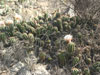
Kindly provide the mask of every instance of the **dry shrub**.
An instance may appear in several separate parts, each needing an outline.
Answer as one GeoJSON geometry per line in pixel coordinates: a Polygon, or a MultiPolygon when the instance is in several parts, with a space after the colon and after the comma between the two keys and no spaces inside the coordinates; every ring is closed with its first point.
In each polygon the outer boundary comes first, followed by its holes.
{"type": "Polygon", "coordinates": [[[93,20],[100,21],[100,0],[69,0],[74,7],[75,13],[82,18],[90,20],[93,20]]]}

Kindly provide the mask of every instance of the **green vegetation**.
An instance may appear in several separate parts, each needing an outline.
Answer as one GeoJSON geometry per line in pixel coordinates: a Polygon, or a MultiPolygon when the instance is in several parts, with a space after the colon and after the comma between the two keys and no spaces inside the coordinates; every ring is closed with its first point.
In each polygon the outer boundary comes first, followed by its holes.
{"type": "MultiPolygon", "coordinates": [[[[98,72],[100,72],[100,62],[99,62],[95,60],[94,62],[93,55],[93,51],[96,55],[97,52],[98,54],[97,48],[96,50],[93,48],[94,40],[92,44],[90,42],[89,43],[87,38],[91,38],[88,36],[91,35],[90,31],[91,32],[92,31],[92,35],[94,35],[95,29],[92,29],[91,25],[87,23],[84,22],[84,19],[79,18],[81,17],[76,16],[72,18],[70,18],[65,15],[61,15],[60,13],[56,13],[56,15],[52,17],[52,18],[48,16],[49,15],[45,13],[43,16],[38,16],[38,18],[34,18],[34,21],[26,22],[15,23],[10,25],[3,28],[1,26],[0,31],[0,41],[4,43],[4,45],[9,43],[10,45],[8,46],[12,46],[15,42],[16,44],[16,40],[25,42],[25,45],[27,40],[28,42],[28,48],[31,44],[32,48],[32,50],[35,50],[40,61],[45,63],[49,63],[49,64],[55,60],[57,62],[53,64],[55,64],[61,67],[67,67],[64,65],[69,65],[71,68],[68,69],[72,72],[72,75],[79,75],[82,73],[85,75],[91,75],[91,73],[98,72]],[[72,34],[73,36],[73,41],[75,42],[68,42],[64,41],[63,36],[67,34],[72,34]],[[95,50],[92,51],[92,49],[93,49],[95,50]],[[90,49],[88,48],[89,46],[90,48],[90,49]],[[42,49],[42,51],[39,50],[42,49]],[[87,65],[87,69],[86,67],[87,65]],[[74,67],[76,68],[73,68],[74,67]]],[[[92,39],[92,36],[91,37],[92,39]]],[[[96,39],[96,36],[95,37],[96,39]]]]}

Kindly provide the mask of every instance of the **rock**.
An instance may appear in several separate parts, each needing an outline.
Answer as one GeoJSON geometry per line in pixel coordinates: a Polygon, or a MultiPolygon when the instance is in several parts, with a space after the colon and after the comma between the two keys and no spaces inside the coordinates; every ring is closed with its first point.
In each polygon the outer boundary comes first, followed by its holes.
{"type": "Polygon", "coordinates": [[[34,65],[34,70],[32,72],[33,75],[50,75],[50,73],[46,70],[46,66],[45,65],[37,64],[38,65],[34,65]]]}
{"type": "MultiPolygon", "coordinates": [[[[1,15],[4,11],[6,13],[4,17],[4,14],[2,17],[0,14],[0,18],[1,16],[3,20],[4,18],[4,20],[8,18],[13,18],[14,15],[12,14],[17,13],[23,17],[25,21],[29,21],[31,18],[34,19],[34,17],[38,16],[39,14],[39,16],[43,14],[45,12],[49,13],[53,13],[54,12],[60,8],[61,13],[62,12],[65,12],[68,7],[67,7],[59,0],[26,0],[22,3],[19,3],[18,0],[8,0],[10,1],[5,1],[3,5],[2,4],[3,8],[2,6],[3,9],[0,9],[0,11],[1,15]]],[[[74,14],[73,10],[69,8],[69,10],[65,13],[68,13],[71,17],[75,15],[74,14]]],[[[74,7],[72,6],[68,3],[67,2],[68,6],[70,6],[72,8],[74,7]]]]}
{"type": "Polygon", "coordinates": [[[15,75],[21,68],[25,66],[24,63],[20,62],[18,62],[18,63],[12,66],[10,70],[11,71],[10,75],[15,75]]]}
{"type": "Polygon", "coordinates": [[[67,68],[66,71],[64,69],[57,67],[55,67],[51,69],[50,72],[51,75],[71,75],[69,71],[68,70],[67,68]]]}
{"type": "Polygon", "coordinates": [[[8,67],[3,64],[2,65],[0,61],[0,75],[10,75],[10,71],[9,71],[8,67]]]}
{"type": "Polygon", "coordinates": [[[24,67],[20,69],[16,75],[32,75],[30,71],[24,67]]]}

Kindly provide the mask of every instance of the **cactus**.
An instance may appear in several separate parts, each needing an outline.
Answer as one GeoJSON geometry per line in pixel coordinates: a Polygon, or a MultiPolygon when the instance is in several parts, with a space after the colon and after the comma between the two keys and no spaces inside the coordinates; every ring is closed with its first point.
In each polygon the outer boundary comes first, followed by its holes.
{"type": "Polygon", "coordinates": [[[57,22],[57,26],[59,31],[62,31],[63,29],[62,23],[61,19],[58,19],[57,22]]]}
{"type": "Polygon", "coordinates": [[[48,19],[48,14],[46,12],[44,15],[44,21],[47,21],[48,19]]]}
{"type": "Polygon", "coordinates": [[[68,29],[70,29],[70,25],[69,27],[68,22],[63,22],[63,30],[66,31],[68,29]]]}
{"type": "Polygon", "coordinates": [[[28,36],[28,38],[31,43],[34,42],[34,35],[31,33],[29,33],[28,36]]]}
{"type": "Polygon", "coordinates": [[[41,46],[41,41],[40,43],[41,39],[39,38],[35,38],[35,41],[34,41],[36,45],[41,46]]]}
{"type": "Polygon", "coordinates": [[[91,71],[94,72],[99,72],[100,74],[100,61],[96,61],[98,62],[95,62],[91,68],[91,71]]]}
{"type": "Polygon", "coordinates": [[[45,53],[41,51],[39,55],[39,58],[42,63],[46,58],[46,53],[45,53]]]}
{"type": "Polygon", "coordinates": [[[71,28],[75,28],[76,25],[74,21],[70,21],[70,24],[71,28]]]}
{"type": "Polygon", "coordinates": [[[62,51],[58,53],[58,60],[60,67],[64,66],[66,61],[65,54],[66,53],[62,51]]]}
{"type": "Polygon", "coordinates": [[[39,24],[42,25],[40,24],[44,24],[43,20],[39,20],[39,24]]]}
{"type": "Polygon", "coordinates": [[[91,58],[86,58],[86,64],[90,65],[92,61],[91,58]]]}
{"type": "Polygon", "coordinates": [[[20,25],[22,24],[17,24],[17,28],[19,32],[20,31],[22,33],[26,31],[24,26],[20,25]]]}
{"type": "Polygon", "coordinates": [[[77,35],[78,37],[79,38],[81,39],[82,37],[82,33],[80,32],[79,31],[77,35]]]}
{"type": "Polygon", "coordinates": [[[80,75],[80,70],[77,68],[73,68],[71,69],[72,75],[80,75]]]}
{"type": "Polygon", "coordinates": [[[56,19],[61,17],[61,15],[58,11],[56,14],[56,18],[55,16],[56,19]]]}
{"type": "Polygon", "coordinates": [[[76,24],[79,24],[80,22],[80,17],[79,16],[75,16],[76,20],[76,24]]]}
{"type": "Polygon", "coordinates": [[[48,61],[52,61],[52,59],[49,55],[48,60],[48,61]]]}
{"type": "Polygon", "coordinates": [[[35,28],[36,28],[36,24],[34,22],[30,21],[30,22],[25,23],[22,25],[27,25],[27,24],[35,28]]]}
{"type": "Polygon", "coordinates": [[[45,33],[46,31],[47,30],[43,27],[39,27],[36,29],[36,33],[38,37],[39,36],[45,33]]]}
{"type": "Polygon", "coordinates": [[[0,33],[0,41],[1,41],[5,43],[6,38],[6,34],[4,33],[0,33]]]}
{"type": "Polygon", "coordinates": [[[53,31],[58,32],[58,28],[57,27],[53,27],[53,31]]]}
{"type": "Polygon", "coordinates": [[[89,68],[85,68],[83,72],[84,75],[92,75],[90,73],[90,69],[89,68]]]}
{"type": "Polygon", "coordinates": [[[47,40],[46,43],[46,44],[50,44],[51,42],[51,40],[47,40]]]}
{"type": "Polygon", "coordinates": [[[15,37],[10,37],[8,41],[11,45],[16,42],[16,41],[15,37]]]}
{"type": "Polygon", "coordinates": [[[62,19],[63,22],[69,22],[70,20],[71,19],[66,16],[63,16],[62,19]]]}
{"type": "Polygon", "coordinates": [[[54,26],[49,25],[46,30],[47,30],[47,35],[50,35],[54,32],[53,27],[54,26]]]}
{"type": "Polygon", "coordinates": [[[54,21],[53,25],[58,27],[58,30],[61,31],[63,30],[62,22],[61,19],[58,19],[54,21]]]}
{"type": "Polygon", "coordinates": [[[21,40],[23,39],[23,37],[22,33],[17,31],[15,34],[15,36],[21,40]]]}
{"type": "Polygon", "coordinates": [[[67,51],[69,55],[71,54],[72,56],[75,50],[75,43],[73,42],[69,42],[67,46],[67,51]]]}
{"type": "Polygon", "coordinates": [[[0,27],[0,31],[3,32],[5,31],[5,27],[0,27]]]}
{"type": "Polygon", "coordinates": [[[72,61],[74,62],[72,62],[73,66],[79,63],[80,60],[79,57],[74,57],[72,61]]]}
{"type": "Polygon", "coordinates": [[[5,27],[5,31],[7,31],[5,33],[9,36],[13,36],[14,34],[14,26],[15,25],[11,24],[10,25],[5,27]]]}
{"type": "Polygon", "coordinates": [[[46,40],[46,42],[44,43],[46,43],[45,47],[48,49],[52,48],[51,47],[51,40],[46,40]]]}
{"type": "Polygon", "coordinates": [[[23,33],[23,35],[22,33],[23,39],[27,40],[28,38],[28,37],[27,33],[23,33]]]}
{"type": "Polygon", "coordinates": [[[41,40],[40,43],[40,44],[43,48],[44,44],[44,41],[41,40]]]}
{"type": "Polygon", "coordinates": [[[26,24],[25,27],[28,32],[31,33],[35,34],[36,32],[34,27],[33,29],[33,27],[26,24]]]}

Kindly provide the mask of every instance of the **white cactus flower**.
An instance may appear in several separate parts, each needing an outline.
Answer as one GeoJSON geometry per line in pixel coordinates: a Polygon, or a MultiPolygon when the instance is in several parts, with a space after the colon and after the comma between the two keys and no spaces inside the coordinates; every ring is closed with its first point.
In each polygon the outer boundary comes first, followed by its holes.
{"type": "Polygon", "coordinates": [[[70,35],[65,35],[64,40],[68,42],[71,42],[72,38],[72,35],[68,34],[70,35]]]}
{"type": "Polygon", "coordinates": [[[5,27],[5,22],[4,21],[0,21],[0,27],[5,27]]]}
{"type": "Polygon", "coordinates": [[[15,21],[20,22],[22,21],[22,16],[18,14],[14,14],[16,15],[14,17],[15,21]]]}
{"type": "Polygon", "coordinates": [[[8,20],[7,19],[5,23],[8,25],[15,23],[12,21],[14,20],[9,19],[8,20]]]}

